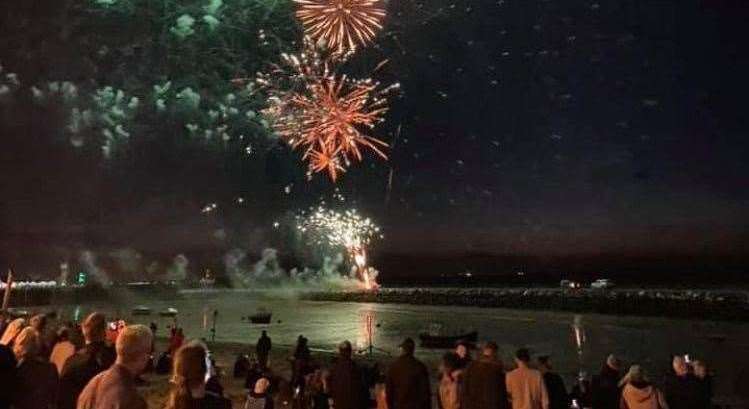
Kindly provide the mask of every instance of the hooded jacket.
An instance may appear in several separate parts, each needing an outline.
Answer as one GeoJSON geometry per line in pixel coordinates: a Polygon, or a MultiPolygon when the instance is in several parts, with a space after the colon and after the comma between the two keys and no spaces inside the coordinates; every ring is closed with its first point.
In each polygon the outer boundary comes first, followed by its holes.
{"type": "Polygon", "coordinates": [[[622,396],[620,400],[620,409],[669,409],[666,403],[662,393],[655,387],[648,383],[636,383],[632,382],[625,385],[622,392],[622,396]]]}

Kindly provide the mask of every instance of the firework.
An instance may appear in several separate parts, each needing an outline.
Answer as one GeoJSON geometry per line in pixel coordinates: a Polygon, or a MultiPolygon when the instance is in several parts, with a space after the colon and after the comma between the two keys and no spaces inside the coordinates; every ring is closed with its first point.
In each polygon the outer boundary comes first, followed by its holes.
{"type": "Polygon", "coordinates": [[[313,209],[310,213],[297,216],[297,227],[298,231],[310,238],[315,244],[333,247],[339,247],[345,249],[360,278],[364,284],[365,288],[370,289],[376,285],[372,276],[372,268],[367,266],[367,255],[366,250],[373,239],[382,238],[380,229],[371,219],[363,217],[354,209],[341,212],[326,208],[322,205],[313,209]]]}
{"type": "Polygon", "coordinates": [[[383,120],[387,109],[387,96],[399,88],[399,83],[384,87],[373,79],[354,80],[345,75],[336,74],[329,59],[322,55],[310,41],[305,41],[305,52],[298,55],[282,54],[282,64],[275,66],[270,73],[257,75],[256,84],[267,90],[269,106],[262,113],[271,120],[271,125],[277,135],[296,149],[303,151],[303,160],[308,160],[308,175],[325,171],[333,181],[354,161],[362,161],[362,149],[370,150],[383,159],[388,159],[383,150],[389,145],[367,133],[383,120]]]}
{"type": "Polygon", "coordinates": [[[305,33],[316,42],[324,43],[337,54],[352,51],[359,45],[364,46],[371,42],[377,33],[382,27],[382,22],[386,13],[382,0],[293,0],[298,6],[296,14],[305,29],[305,33]]]}

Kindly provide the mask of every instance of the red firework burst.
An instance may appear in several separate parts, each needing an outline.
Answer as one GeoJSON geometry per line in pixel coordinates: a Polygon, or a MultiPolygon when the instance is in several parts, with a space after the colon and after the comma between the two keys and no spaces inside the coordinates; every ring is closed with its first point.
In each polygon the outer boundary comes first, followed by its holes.
{"type": "Polygon", "coordinates": [[[365,45],[371,42],[377,33],[382,27],[382,22],[386,13],[382,0],[293,0],[298,6],[296,14],[305,29],[306,35],[310,37],[316,42],[322,41],[326,43],[328,48],[339,53],[354,50],[357,45],[365,45]]]}
{"type": "Polygon", "coordinates": [[[309,173],[326,171],[334,182],[353,160],[362,161],[362,148],[368,148],[382,158],[388,159],[382,149],[388,146],[385,142],[364,133],[382,121],[387,109],[384,94],[388,89],[378,91],[378,84],[369,80],[353,82],[344,77],[328,76],[308,85],[307,92],[293,94],[286,110],[290,114],[275,124],[277,133],[291,144],[292,148],[304,150],[303,159],[309,160],[309,173]]]}
{"type": "Polygon", "coordinates": [[[387,109],[387,95],[400,87],[398,83],[384,88],[371,79],[353,80],[344,75],[335,75],[328,60],[319,54],[312,43],[307,40],[304,52],[298,55],[283,55],[282,64],[274,67],[270,74],[260,74],[256,82],[267,90],[269,106],[263,112],[271,121],[271,125],[277,135],[295,148],[303,151],[303,160],[308,160],[308,175],[325,171],[334,182],[354,160],[359,161],[363,159],[362,150],[369,149],[382,158],[388,159],[383,151],[388,145],[384,142],[366,133],[383,120],[387,109]]]}

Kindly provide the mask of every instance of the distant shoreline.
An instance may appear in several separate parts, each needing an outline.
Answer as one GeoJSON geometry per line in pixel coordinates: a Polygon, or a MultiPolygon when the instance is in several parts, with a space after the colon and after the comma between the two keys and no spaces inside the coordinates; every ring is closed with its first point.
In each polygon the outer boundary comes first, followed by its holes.
{"type": "Polygon", "coordinates": [[[674,318],[749,322],[749,296],[743,292],[722,292],[695,290],[662,290],[564,291],[557,289],[438,288],[387,288],[374,292],[356,291],[352,292],[316,291],[307,291],[300,293],[300,299],[317,301],[376,303],[391,303],[417,305],[446,305],[494,308],[537,310],[546,310],[615,315],[660,316],[674,318]]]}

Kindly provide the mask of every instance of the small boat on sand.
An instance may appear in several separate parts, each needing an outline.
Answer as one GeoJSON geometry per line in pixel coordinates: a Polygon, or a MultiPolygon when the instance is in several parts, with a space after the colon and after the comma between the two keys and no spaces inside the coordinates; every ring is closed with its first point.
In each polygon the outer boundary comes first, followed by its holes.
{"type": "Polygon", "coordinates": [[[163,317],[176,317],[178,314],[178,310],[175,308],[170,307],[166,309],[159,312],[159,315],[163,317]]]}
{"type": "Polygon", "coordinates": [[[426,333],[423,333],[419,335],[421,342],[421,347],[436,349],[449,349],[455,347],[456,343],[463,341],[472,344],[476,343],[478,338],[478,331],[473,331],[468,333],[456,335],[434,335],[426,333]]]}
{"type": "Polygon", "coordinates": [[[248,316],[247,319],[253,324],[270,324],[272,317],[272,313],[268,311],[263,308],[259,308],[256,313],[248,316]]]}
{"type": "Polygon", "coordinates": [[[150,308],[146,306],[140,305],[141,306],[137,306],[132,309],[131,314],[134,316],[146,316],[151,315],[152,312],[150,308]]]}

